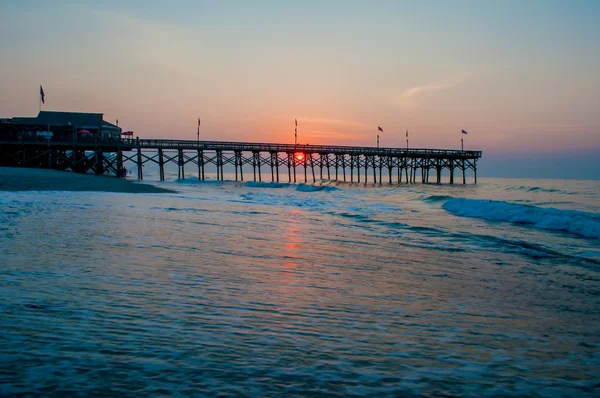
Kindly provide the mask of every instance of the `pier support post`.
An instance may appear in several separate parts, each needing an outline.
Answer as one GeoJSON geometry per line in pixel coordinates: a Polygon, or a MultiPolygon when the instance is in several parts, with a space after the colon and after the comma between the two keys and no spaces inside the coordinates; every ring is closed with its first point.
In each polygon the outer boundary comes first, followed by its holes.
{"type": "Polygon", "coordinates": [[[273,157],[274,159],[275,152],[270,152],[270,166],[271,170],[272,182],[276,181],[275,180],[274,171],[274,162],[273,157]]]}
{"type": "Polygon", "coordinates": [[[323,180],[323,154],[321,153],[319,153],[319,161],[320,175],[320,179],[323,180]]]}
{"type": "Polygon", "coordinates": [[[374,184],[377,184],[377,175],[375,155],[372,155],[371,158],[372,165],[373,171],[373,176],[374,184]]]}
{"type": "Polygon", "coordinates": [[[181,179],[185,179],[184,170],[184,165],[183,160],[184,162],[183,155],[183,151],[182,149],[178,149],[178,178],[181,179]]]}
{"type": "Polygon", "coordinates": [[[364,175],[365,179],[364,184],[366,185],[368,181],[368,157],[366,154],[364,157],[365,161],[364,166],[365,164],[364,175]]]}
{"type": "MultiPolygon", "coordinates": [[[[164,158],[163,149],[159,147],[158,152],[159,172],[159,180],[161,181],[165,181],[164,164],[164,158]]],[[[200,179],[200,175],[199,173],[199,177],[200,179]]]]}
{"type": "Polygon", "coordinates": [[[274,156],[275,156],[275,161],[276,161],[275,165],[276,169],[276,180],[279,184],[280,180],[279,173],[279,157],[277,151],[274,156]]]}
{"type": "Polygon", "coordinates": [[[307,157],[305,153],[303,160],[304,173],[305,183],[307,183],[307,157]]]}
{"type": "Polygon", "coordinates": [[[290,184],[292,180],[291,176],[292,160],[293,154],[289,153],[287,153],[287,161],[288,177],[288,181],[290,184]]]}
{"type": "MultiPolygon", "coordinates": [[[[143,167],[142,152],[140,147],[138,147],[137,150],[137,158],[138,174],[138,178],[139,180],[143,180],[143,167]]],[[[119,162],[121,166],[121,171],[123,167],[123,162],[122,157],[123,155],[121,150],[120,152],[120,158],[121,158],[119,162]]]]}
{"type": "Polygon", "coordinates": [[[382,173],[383,163],[382,165],[383,160],[381,155],[378,156],[379,162],[379,184],[382,185],[382,173]]]}
{"type": "Polygon", "coordinates": [[[200,159],[199,159],[201,170],[201,177],[202,181],[205,181],[205,165],[204,154],[203,150],[200,150],[199,153],[200,159]]]}
{"type": "Polygon", "coordinates": [[[261,165],[261,157],[260,152],[257,152],[257,162],[258,174],[259,182],[262,182],[261,165]]]}
{"type": "Polygon", "coordinates": [[[235,181],[238,181],[238,151],[235,151],[234,154],[234,159],[235,177],[235,181]]]}
{"type": "Polygon", "coordinates": [[[224,181],[224,169],[223,154],[222,150],[217,150],[217,179],[221,181],[224,181]]]}

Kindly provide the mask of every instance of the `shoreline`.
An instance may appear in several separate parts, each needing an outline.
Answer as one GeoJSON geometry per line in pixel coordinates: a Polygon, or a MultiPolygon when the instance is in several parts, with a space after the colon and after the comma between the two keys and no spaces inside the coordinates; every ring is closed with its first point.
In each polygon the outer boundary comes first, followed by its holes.
{"type": "Polygon", "coordinates": [[[131,181],[110,176],[74,173],[65,171],[46,169],[20,168],[8,167],[0,167],[0,192],[5,191],[64,191],[97,192],[140,193],[174,193],[178,191],[158,187],[149,184],[131,181]]]}

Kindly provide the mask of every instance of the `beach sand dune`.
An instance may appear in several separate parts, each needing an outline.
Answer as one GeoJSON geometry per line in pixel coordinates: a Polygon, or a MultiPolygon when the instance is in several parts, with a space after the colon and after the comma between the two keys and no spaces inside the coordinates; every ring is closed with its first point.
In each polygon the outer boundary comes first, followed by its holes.
{"type": "Polygon", "coordinates": [[[0,167],[0,191],[87,191],[110,192],[133,193],[169,193],[174,191],[147,184],[135,182],[117,178],[113,176],[101,176],[89,174],[82,174],[62,171],[42,169],[20,168],[0,167]]]}

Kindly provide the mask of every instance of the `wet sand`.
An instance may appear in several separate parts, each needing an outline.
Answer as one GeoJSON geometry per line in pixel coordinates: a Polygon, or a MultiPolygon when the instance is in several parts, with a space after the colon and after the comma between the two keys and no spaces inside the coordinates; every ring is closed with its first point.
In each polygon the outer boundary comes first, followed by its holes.
{"type": "Polygon", "coordinates": [[[176,191],[170,190],[143,183],[134,182],[130,180],[120,179],[113,176],[100,176],[89,174],[82,174],[63,171],[40,169],[22,168],[0,167],[0,191],[86,191],[109,192],[134,193],[171,193],[176,191]]]}

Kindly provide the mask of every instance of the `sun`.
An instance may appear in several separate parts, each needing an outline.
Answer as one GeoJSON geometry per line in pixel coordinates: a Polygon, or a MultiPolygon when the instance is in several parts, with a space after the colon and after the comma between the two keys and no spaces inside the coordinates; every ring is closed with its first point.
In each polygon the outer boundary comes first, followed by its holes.
{"type": "Polygon", "coordinates": [[[296,153],[295,156],[296,160],[299,161],[303,161],[305,156],[303,153],[296,153]]]}

